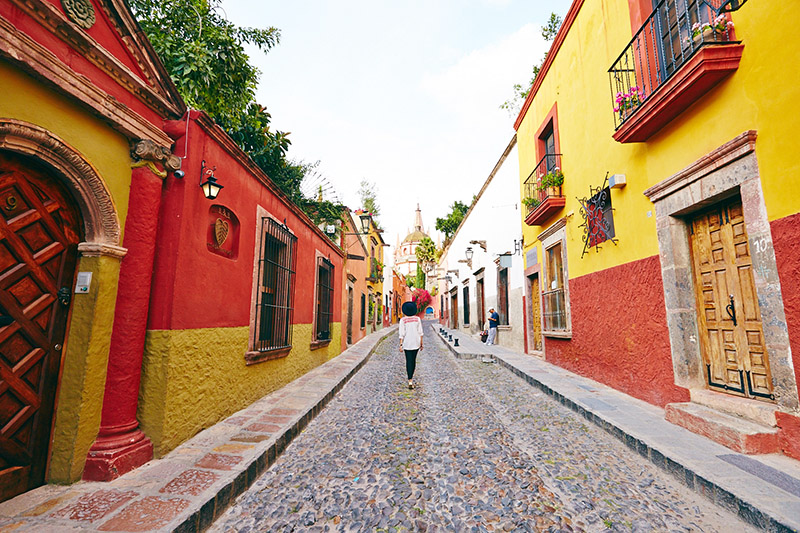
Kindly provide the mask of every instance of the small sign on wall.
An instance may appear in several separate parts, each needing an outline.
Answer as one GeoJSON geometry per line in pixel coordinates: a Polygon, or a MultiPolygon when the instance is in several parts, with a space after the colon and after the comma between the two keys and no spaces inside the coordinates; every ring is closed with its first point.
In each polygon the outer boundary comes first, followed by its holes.
{"type": "Polygon", "coordinates": [[[77,277],[75,289],[75,293],[88,293],[90,288],[92,277],[92,272],[78,272],[77,277]]]}
{"type": "Polygon", "coordinates": [[[235,214],[229,209],[221,205],[212,205],[209,210],[209,220],[207,234],[207,247],[210,252],[231,259],[236,259],[238,254],[239,234],[239,221],[235,214]]]}

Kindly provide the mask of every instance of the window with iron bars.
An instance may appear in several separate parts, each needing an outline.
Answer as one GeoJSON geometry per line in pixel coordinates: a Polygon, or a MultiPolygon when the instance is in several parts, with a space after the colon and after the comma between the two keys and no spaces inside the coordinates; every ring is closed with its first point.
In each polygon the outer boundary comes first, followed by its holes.
{"type": "Polygon", "coordinates": [[[256,324],[253,342],[254,351],[263,352],[291,347],[292,335],[293,307],[297,239],[286,226],[268,217],[263,217],[261,230],[262,240],[258,271],[258,300],[256,314],[256,324]]]}
{"type": "Polygon", "coordinates": [[[331,340],[331,324],[333,308],[333,274],[334,268],[333,264],[324,257],[318,258],[317,275],[317,284],[316,291],[317,297],[316,304],[316,318],[315,341],[331,340]]]}

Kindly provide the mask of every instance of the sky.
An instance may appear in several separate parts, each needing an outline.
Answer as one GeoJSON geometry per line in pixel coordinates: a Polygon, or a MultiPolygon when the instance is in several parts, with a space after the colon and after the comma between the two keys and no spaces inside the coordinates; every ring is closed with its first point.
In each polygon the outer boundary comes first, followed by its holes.
{"type": "Polygon", "coordinates": [[[239,26],[280,28],[281,42],[267,54],[248,48],[252,63],[262,71],[256,98],[271,113],[273,129],[291,132],[290,160],[319,163],[317,177],[329,185],[340,201],[352,209],[360,208],[359,185],[363,179],[374,183],[384,240],[392,246],[412,229],[416,205],[420,206],[426,231],[435,239],[444,238],[435,231],[435,218],[446,216],[455,200],[468,204],[480,189],[514,134],[513,123],[517,116],[499,107],[513,96],[513,85],[529,83],[532,66],[539,63],[550,44],[541,37],[541,27],[553,11],[564,17],[572,0],[410,0],[389,2],[382,0],[223,0],[222,8],[228,19],[239,26]]]}

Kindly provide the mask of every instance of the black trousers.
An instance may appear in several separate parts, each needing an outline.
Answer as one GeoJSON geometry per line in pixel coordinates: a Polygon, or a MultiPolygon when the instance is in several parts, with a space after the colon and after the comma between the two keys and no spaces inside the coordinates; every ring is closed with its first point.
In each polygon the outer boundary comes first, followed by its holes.
{"type": "Polygon", "coordinates": [[[408,379],[411,380],[415,371],[416,363],[416,359],[419,349],[413,350],[404,350],[405,354],[406,362],[406,367],[408,379]]]}

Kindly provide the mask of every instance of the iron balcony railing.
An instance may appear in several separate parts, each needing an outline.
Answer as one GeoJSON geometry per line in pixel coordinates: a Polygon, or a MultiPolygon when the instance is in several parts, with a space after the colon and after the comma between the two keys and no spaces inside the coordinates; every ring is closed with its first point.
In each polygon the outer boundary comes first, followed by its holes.
{"type": "Polygon", "coordinates": [[[609,75],[615,126],[616,130],[636,112],[638,108],[695,54],[700,49],[705,46],[731,43],[732,22],[723,14],[716,14],[722,0],[662,0],[657,6],[609,70],[609,75]]]}
{"type": "Polygon", "coordinates": [[[547,187],[548,182],[555,177],[561,175],[563,180],[563,175],[561,172],[561,154],[546,154],[539,162],[524,183],[524,199],[529,211],[533,210],[543,202],[550,196],[562,196],[561,191],[561,186],[553,187],[547,187]],[[549,174],[551,178],[543,180],[549,174]]]}

